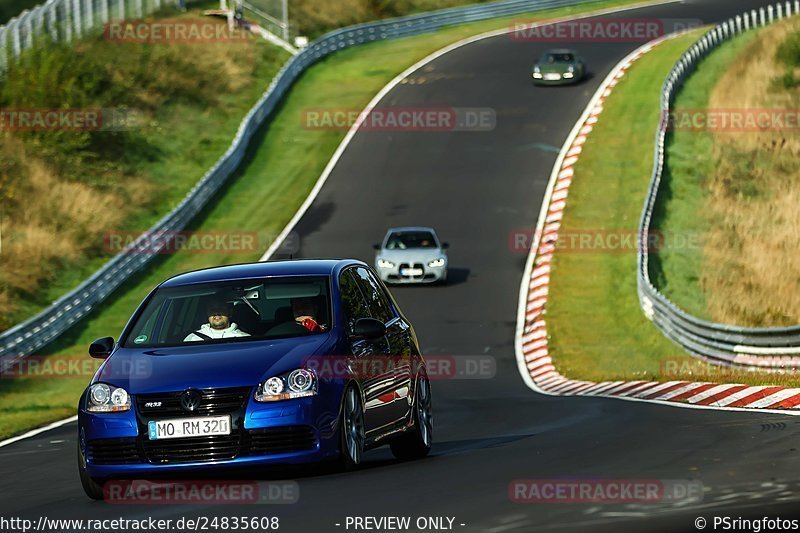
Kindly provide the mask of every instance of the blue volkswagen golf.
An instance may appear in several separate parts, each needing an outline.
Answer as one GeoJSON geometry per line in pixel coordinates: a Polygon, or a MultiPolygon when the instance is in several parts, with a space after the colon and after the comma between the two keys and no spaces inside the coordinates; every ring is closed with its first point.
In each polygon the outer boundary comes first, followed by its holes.
{"type": "Polygon", "coordinates": [[[186,472],[216,467],[295,464],[334,460],[347,469],[358,466],[365,450],[388,443],[397,459],[414,459],[428,455],[432,440],[431,390],[414,330],[372,268],[356,260],[297,260],[218,267],[178,275],[157,286],[144,300],[126,325],[118,342],[109,337],[93,342],[89,354],[104,360],[79,402],[78,464],[82,485],[89,498],[103,499],[103,485],[107,480],[186,472]]]}

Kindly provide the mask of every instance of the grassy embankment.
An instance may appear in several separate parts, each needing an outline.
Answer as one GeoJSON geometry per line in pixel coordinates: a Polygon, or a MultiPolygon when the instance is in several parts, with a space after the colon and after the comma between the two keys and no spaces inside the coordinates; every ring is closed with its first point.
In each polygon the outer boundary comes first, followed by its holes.
{"type": "MultiPolygon", "coordinates": [[[[668,380],[673,379],[754,384],[799,385],[800,379],[784,376],[726,370],[696,361],[665,338],[644,316],[639,306],[636,288],[636,254],[632,249],[625,253],[605,250],[594,253],[556,253],[553,260],[547,318],[551,347],[558,370],[568,377],[591,380],[668,380]]],[[[660,119],[659,96],[663,80],[678,57],[701,34],[697,31],[690,35],[665,42],[637,61],[605,102],[604,111],[585,145],[577,165],[562,224],[562,231],[581,233],[586,231],[636,233],[651,174],[654,134],[660,119]]],[[[708,79],[718,79],[747,46],[754,34],[723,46],[706,60],[689,80],[686,89],[689,95],[709,88],[708,79]]],[[[696,252],[696,248],[682,244],[699,229],[695,224],[661,227],[667,237],[668,251],[677,253],[696,252]]],[[[694,195],[673,186],[672,200],[694,195]]],[[[677,105],[693,106],[682,91],[677,105]]],[[[698,155],[693,165],[699,165],[704,156],[698,155]]]]}

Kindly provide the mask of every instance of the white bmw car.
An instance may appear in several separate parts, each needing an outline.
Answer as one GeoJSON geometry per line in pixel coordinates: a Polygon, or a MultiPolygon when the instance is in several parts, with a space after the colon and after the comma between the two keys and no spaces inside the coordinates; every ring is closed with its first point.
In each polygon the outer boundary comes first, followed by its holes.
{"type": "Polygon", "coordinates": [[[445,249],[449,247],[448,243],[442,243],[433,229],[425,227],[404,227],[389,229],[381,243],[373,246],[376,250],[375,267],[382,280],[387,283],[403,284],[408,283],[445,283],[447,278],[448,258],[445,249]]]}

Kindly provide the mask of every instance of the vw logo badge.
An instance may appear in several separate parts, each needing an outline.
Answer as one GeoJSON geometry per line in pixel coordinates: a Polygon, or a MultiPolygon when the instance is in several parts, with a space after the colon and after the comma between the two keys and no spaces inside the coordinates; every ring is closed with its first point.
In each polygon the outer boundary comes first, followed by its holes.
{"type": "Polygon", "coordinates": [[[185,411],[192,412],[198,409],[200,405],[201,401],[201,395],[199,391],[190,389],[183,392],[180,397],[180,402],[181,406],[185,411]]]}

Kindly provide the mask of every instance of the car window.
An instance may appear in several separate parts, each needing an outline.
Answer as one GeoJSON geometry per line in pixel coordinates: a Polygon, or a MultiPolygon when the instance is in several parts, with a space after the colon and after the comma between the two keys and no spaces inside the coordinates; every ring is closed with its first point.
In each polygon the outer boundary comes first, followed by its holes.
{"type": "Polygon", "coordinates": [[[339,280],[341,300],[345,316],[348,332],[352,332],[356,321],[361,318],[370,318],[371,316],[367,303],[364,296],[359,288],[351,268],[341,273],[339,280]]]}
{"type": "Polygon", "coordinates": [[[360,267],[355,270],[356,279],[365,295],[367,300],[372,317],[379,320],[385,324],[394,317],[394,312],[383,290],[375,279],[366,268],[360,267]]]}
{"type": "Polygon", "coordinates": [[[429,231],[398,231],[389,235],[385,244],[385,248],[389,250],[401,250],[419,248],[436,248],[437,244],[434,235],[429,231]]]}
{"type": "Polygon", "coordinates": [[[201,344],[225,342],[244,342],[253,340],[285,338],[326,332],[331,328],[329,290],[329,278],[323,276],[299,277],[294,275],[268,278],[194,284],[182,286],[159,288],[136,319],[125,339],[124,347],[151,347],[187,344],[201,344]]]}
{"type": "Polygon", "coordinates": [[[574,61],[574,55],[570,53],[553,53],[549,54],[546,54],[544,62],[549,63],[568,63],[574,61]]]}

